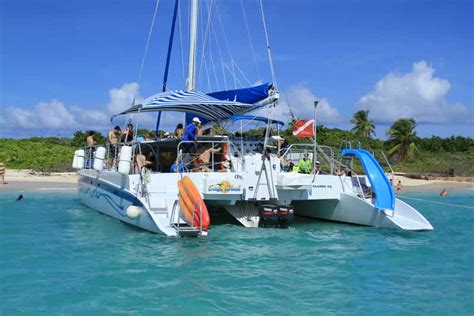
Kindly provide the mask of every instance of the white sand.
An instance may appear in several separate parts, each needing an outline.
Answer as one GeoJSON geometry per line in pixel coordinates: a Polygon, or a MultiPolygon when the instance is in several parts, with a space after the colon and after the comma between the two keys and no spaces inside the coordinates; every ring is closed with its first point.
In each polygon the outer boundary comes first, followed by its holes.
{"type": "Polygon", "coordinates": [[[59,189],[64,188],[64,189],[77,187],[78,178],[76,172],[55,173],[43,174],[35,173],[30,170],[24,170],[6,169],[5,178],[6,184],[0,184],[0,189],[42,189],[40,188],[49,189],[59,189]]]}
{"type": "MultiPolygon", "coordinates": [[[[35,173],[30,170],[24,170],[6,169],[5,181],[8,183],[4,185],[0,184],[0,189],[29,189],[52,188],[72,188],[77,187],[78,176],[75,172],[53,173],[46,175],[35,173]]],[[[394,185],[396,185],[400,179],[404,189],[416,188],[420,188],[422,187],[435,189],[447,187],[457,187],[461,186],[466,187],[474,187],[474,183],[470,182],[449,181],[443,180],[433,180],[413,179],[400,175],[396,175],[395,178],[394,185]]]]}

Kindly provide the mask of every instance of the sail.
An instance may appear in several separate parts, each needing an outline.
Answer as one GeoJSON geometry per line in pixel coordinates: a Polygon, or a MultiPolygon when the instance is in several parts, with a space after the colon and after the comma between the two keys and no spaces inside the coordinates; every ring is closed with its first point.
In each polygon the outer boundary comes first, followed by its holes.
{"type": "Polygon", "coordinates": [[[270,96],[270,93],[273,88],[273,85],[269,83],[266,83],[261,85],[247,88],[238,89],[221,91],[210,93],[208,95],[220,100],[235,101],[250,104],[254,104],[263,100],[264,100],[270,96]]]}

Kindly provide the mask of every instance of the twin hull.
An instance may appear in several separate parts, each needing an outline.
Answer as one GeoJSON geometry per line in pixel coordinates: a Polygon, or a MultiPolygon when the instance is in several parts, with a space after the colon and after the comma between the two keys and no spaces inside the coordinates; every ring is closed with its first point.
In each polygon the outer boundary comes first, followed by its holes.
{"type": "MultiPolygon", "coordinates": [[[[395,211],[390,213],[375,208],[372,200],[359,197],[355,194],[351,178],[332,175],[308,175],[293,173],[279,173],[270,178],[271,185],[267,185],[263,175],[258,186],[258,173],[232,172],[234,173],[191,173],[187,174],[196,184],[208,206],[224,208],[243,225],[249,227],[258,227],[258,210],[256,202],[265,203],[292,204],[297,215],[313,218],[370,226],[407,229],[412,230],[429,230],[433,229],[427,220],[412,207],[397,199],[395,211]]],[[[169,236],[177,236],[173,224],[185,222],[173,211],[178,195],[177,181],[183,176],[178,173],[151,173],[149,181],[144,187],[140,175],[123,175],[117,172],[88,170],[79,170],[79,193],[81,202],[89,207],[127,223],[155,233],[161,232],[169,236]],[[133,218],[127,217],[127,208],[132,204],[142,209],[140,216],[133,218]]]]}

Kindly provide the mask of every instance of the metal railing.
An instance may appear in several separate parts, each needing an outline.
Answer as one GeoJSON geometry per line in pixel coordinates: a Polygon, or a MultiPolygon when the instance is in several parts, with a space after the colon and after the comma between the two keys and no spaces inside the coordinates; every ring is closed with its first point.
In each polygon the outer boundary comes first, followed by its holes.
{"type": "Polygon", "coordinates": [[[178,199],[174,201],[170,218],[170,226],[176,230],[178,236],[181,236],[183,233],[201,236],[203,231],[202,220],[202,206],[199,201],[195,201],[193,210],[191,224],[188,226],[181,226],[181,221],[180,223],[182,211],[181,206],[178,199]],[[197,227],[194,226],[196,211],[199,212],[199,226],[197,227]],[[178,214],[175,213],[178,208],[178,214]]]}
{"type": "Polygon", "coordinates": [[[177,147],[177,155],[175,172],[193,172],[200,171],[209,172],[226,170],[230,171],[232,167],[230,164],[230,159],[233,154],[238,153],[241,155],[241,153],[232,142],[227,139],[221,140],[208,140],[186,141],[181,141],[177,147]],[[209,154],[209,161],[202,160],[209,154]],[[218,155],[222,156],[220,160],[215,158],[218,155]],[[226,152],[223,145],[227,145],[227,150],[226,152]]]}
{"type": "MultiPolygon", "coordinates": [[[[335,162],[334,153],[332,148],[328,146],[318,145],[315,148],[315,144],[293,144],[286,148],[282,149],[280,157],[284,162],[287,166],[290,162],[293,164],[301,160],[305,155],[312,160],[312,168],[311,173],[315,173],[317,162],[318,162],[322,169],[323,169],[330,174],[334,174],[335,168],[335,162]]],[[[293,171],[288,169],[287,169],[287,171],[293,171]]]]}

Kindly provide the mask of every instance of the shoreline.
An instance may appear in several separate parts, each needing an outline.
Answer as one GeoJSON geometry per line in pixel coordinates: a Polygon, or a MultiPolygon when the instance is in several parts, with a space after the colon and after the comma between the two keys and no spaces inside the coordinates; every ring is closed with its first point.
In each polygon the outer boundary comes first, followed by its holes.
{"type": "MultiPolygon", "coordinates": [[[[78,188],[78,175],[74,172],[62,172],[43,174],[34,172],[30,170],[26,170],[6,169],[5,180],[6,184],[0,184],[0,191],[5,189],[14,190],[71,190],[78,188]]],[[[464,181],[456,181],[452,179],[429,179],[431,180],[409,178],[403,175],[397,174],[393,183],[396,185],[400,179],[403,187],[401,191],[439,191],[445,188],[449,190],[458,189],[474,189],[474,183],[472,178],[467,179],[463,178],[464,181]]]]}
{"type": "Polygon", "coordinates": [[[33,172],[32,170],[26,170],[6,169],[5,176],[5,184],[0,183],[0,191],[5,190],[19,190],[17,191],[26,190],[75,190],[78,186],[78,178],[75,172],[56,173],[56,172],[45,174],[33,172]]]}

